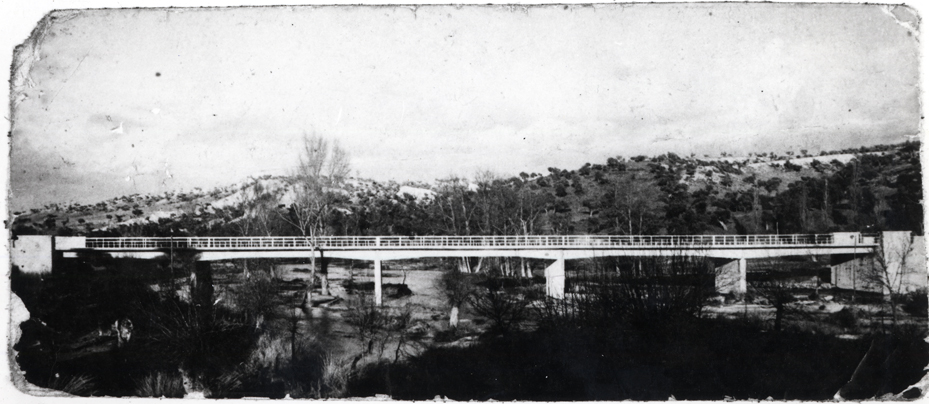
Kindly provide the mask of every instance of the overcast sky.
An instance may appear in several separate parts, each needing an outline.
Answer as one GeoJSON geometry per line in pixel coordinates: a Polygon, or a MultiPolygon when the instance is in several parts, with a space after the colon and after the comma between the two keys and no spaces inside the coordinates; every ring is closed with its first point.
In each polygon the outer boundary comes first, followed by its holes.
{"type": "Polygon", "coordinates": [[[725,4],[641,4],[592,7],[364,7],[101,10],[59,13],[45,29],[39,29],[20,60],[15,62],[11,171],[12,210],[54,202],[95,202],[119,195],[231,184],[249,176],[288,173],[296,162],[301,135],[313,133],[339,140],[352,156],[353,175],[380,180],[431,180],[454,174],[469,176],[481,168],[507,175],[544,171],[551,166],[573,169],[617,155],[706,154],[832,149],[901,141],[920,130],[916,17],[911,9],[861,5],[725,4]]]}

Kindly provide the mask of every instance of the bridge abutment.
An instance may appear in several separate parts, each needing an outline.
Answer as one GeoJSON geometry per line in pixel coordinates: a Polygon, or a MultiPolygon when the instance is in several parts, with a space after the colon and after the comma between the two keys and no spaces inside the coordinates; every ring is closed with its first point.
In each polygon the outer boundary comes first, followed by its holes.
{"type": "Polygon", "coordinates": [[[53,264],[56,255],[61,255],[54,247],[55,238],[48,236],[19,236],[11,240],[10,251],[11,264],[16,266],[24,273],[48,273],[52,272],[53,264]]]}
{"type": "Polygon", "coordinates": [[[832,284],[837,288],[872,292],[887,294],[909,292],[927,287],[926,256],[925,236],[914,236],[910,231],[884,231],[879,240],[879,248],[867,254],[832,254],[830,263],[832,284]]]}
{"type": "Polygon", "coordinates": [[[868,274],[876,263],[873,255],[854,255],[838,254],[831,256],[830,268],[831,270],[831,282],[836,288],[862,291],[881,292],[881,285],[875,283],[873,277],[868,274]]]}

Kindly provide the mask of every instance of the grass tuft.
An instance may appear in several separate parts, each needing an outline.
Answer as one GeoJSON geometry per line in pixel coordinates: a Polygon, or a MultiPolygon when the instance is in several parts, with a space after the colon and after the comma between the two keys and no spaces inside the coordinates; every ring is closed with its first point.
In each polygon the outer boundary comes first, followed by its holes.
{"type": "Polygon", "coordinates": [[[161,371],[148,374],[140,378],[135,380],[136,386],[136,394],[141,397],[151,397],[182,398],[185,394],[182,377],[179,373],[173,372],[159,372],[161,371]]]}
{"type": "Polygon", "coordinates": [[[81,396],[89,396],[95,394],[95,384],[92,377],[88,375],[73,375],[60,377],[56,374],[54,378],[49,382],[48,388],[63,391],[70,394],[81,396]]]}

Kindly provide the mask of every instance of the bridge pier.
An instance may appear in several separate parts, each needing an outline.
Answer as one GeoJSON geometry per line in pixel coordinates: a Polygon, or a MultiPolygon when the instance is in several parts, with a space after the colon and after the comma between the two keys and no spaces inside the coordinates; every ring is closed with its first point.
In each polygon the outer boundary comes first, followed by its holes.
{"type": "Polygon", "coordinates": [[[375,306],[381,306],[383,302],[382,279],[382,267],[380,259],[374,259],[374,290],[375,306]]]}
{"type": "Polygon", "coordinates": [[[197,307],[197,311],[200,321],[206,321],[211,315],[213,307],[213,298],[214,288],[213,284],[211,262],[209,261],[197,261],[194,266],[194,270],[191,274],[190,294],[191,298],[191,304],[197,307]]]}
{"type": "Polygon", "coordinates": [[[565,260],[562,253],[560,257],[553,263],[546,268],[544,272],[546,279],[546,292],[547,296],[558,299],[563,299],[565,291],[565,260]]]}
{"type": "Polygon", "coordinates": [[[738,266],[739,276],[738,287],[737,292],[743,294],[747,292],[747,258],[738,259],[738,266]]]}
{"type": "Polygon", "coordinates": [[[721,266],[715,268],[715,285],[718,293],[747,293],[747,258],[740,258],[728,262],[721,266]]]}

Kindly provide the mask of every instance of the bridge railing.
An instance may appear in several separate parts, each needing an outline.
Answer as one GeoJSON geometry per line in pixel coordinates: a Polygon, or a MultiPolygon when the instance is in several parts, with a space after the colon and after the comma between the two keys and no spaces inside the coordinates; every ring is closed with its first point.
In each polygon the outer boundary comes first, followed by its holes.
{"type": "Polygon", "coordinates": [[[733,246],[817,246],[832,245],[835,241],[832,234],[817,234],[797,235],[729,235],[653,236],[647,235],[623,236],[579,235],[566,236],[548,235],[516,236],[421,236],[417,237],[395,236],[330,236],[313,239],[304,237],[187,237],[135,238],[131,237],[99,238],[90,237],[85,239],[85,247],[95,249],[129,250],[166,249],[172,248],[209,250],[214,249],[381,249],[407,249],[411,248],[440,249],[470,248],[493,249],[546,247],[551,248],[623,248],[638,247],[699,248],[733,246]]]}

